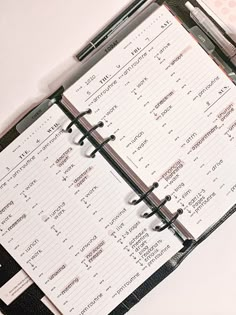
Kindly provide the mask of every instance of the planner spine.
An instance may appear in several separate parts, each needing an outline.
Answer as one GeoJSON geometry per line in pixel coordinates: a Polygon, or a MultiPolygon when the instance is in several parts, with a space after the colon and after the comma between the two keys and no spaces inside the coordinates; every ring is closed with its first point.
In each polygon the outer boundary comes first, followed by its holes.
{"type": "Polygon", "coordinates": [[[111,135],[104,139],[97,130],[98,129],[103,127],[103,123],[99,122],[92,126],[86,118],[86,116],[92,113],[91,109],[81,112],[78,111],[68,100],[63,97],[62,100],[56,103],[67,116],[70,120],[69,124],[63,128],[64,131],[71,133],[74,126],[82,132],[83,136],[79,138],[74,138],[74,145],[83,145],[85,140],[88,139],[95,148],[88,156],[90,158],[94,158],[98,152],[109,162],[130,186],[139,197],[139,198],[129,202],[134,206],[144,201],[150,210],[150,212],[146,212],[141,215],[142,218],[150,218],[155,214],[163,223],[160,225],[152,227],[154,231],[160,232],[166,229],[170,229],[179,240],[184,243],[195,238],[190,233],[177,218],[183,213],[183,209],[178,209],[174,214],[169,210],[166,205],[170,200],[172,196],[167,196],[162,200],[159,199],[153,191],[158,188],[158,183],[156,182],[149,187],[145,184],[129,166],[125,162],[109,144],[109,142],[115,140],[115,136],[111,135]]]}

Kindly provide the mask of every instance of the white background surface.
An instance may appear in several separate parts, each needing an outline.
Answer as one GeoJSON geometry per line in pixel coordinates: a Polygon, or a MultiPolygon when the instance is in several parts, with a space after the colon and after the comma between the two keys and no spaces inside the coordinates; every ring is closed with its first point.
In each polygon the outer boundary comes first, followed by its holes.
{"type": "MultiPolygon", "coordinates": [[[[70,74],[76,70],[79,66],[71,56],[76,53],[89,38],[130,1],[128,0],[43,0],[39,1],[21,0],[0,0],[0,87],[0,133],[21,113],[30,108],[32,104],[45,97],[63,82],[70,74]]],[[[193,252],[172,275],[167,278],[130,311],[130,315],[215,315],[236,315],[236,214],[225,223],[208,239],[193,252]]]]}

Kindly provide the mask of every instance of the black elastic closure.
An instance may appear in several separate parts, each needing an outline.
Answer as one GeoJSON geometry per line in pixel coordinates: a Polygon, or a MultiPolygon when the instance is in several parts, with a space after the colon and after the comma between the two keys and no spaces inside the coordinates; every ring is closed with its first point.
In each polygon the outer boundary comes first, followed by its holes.
{"type": "Polygon", "coordinates": [[[106,139],[89,155],[90,158],[94,158],[95,157],[97,152],[98,152],[103,148],[104,144],[105,146],[108,142],[113,141],[117,138],[113,135],[112,135],[106,139]]]}
{"type": "Polygon", "coordinates": [[[178,209],[176,213],[174,214],[173,215],[173,216],[169,222],[165,224],[158,226],[156,226],[152,229],[155,231],[160,232],[165,230],[166,229],[171,227],[173,223],[177,220],[180,215],[183,214],[183,209],[178,209]]]}
{"type": "Polygon", "coordinates": [[[84,140],[89,137],[91,133],[95,130],[100,127],[103,127],[104,125],[104,123],[100,121],[99,123],[95,125],[82,136],[78,142],[79,143],[75,143],[82,146],[84,144],[84,140]]]}
{"type": "Polygon", "coordinates": [[[73,132],[72,131],[71,127],[76,123],[79,119],[88,114],[90,114],[93,112],[91,111],[93,110],[89,109],[87,110],[83,112],[82,112],[72,120],[71,121],[68,126],[67,126],[65,131],[69,133],[73,132]]]}
{"type": "Polygon", "coordinates": [[[154,189],[158,188],[159,184],[156,182],[154,182],[148,191],[142,194],[139,199],[135,200],[132,200],[131,203],[132,205],[136,205],[143,201],[149,194],[153,192],[154,189]]]}

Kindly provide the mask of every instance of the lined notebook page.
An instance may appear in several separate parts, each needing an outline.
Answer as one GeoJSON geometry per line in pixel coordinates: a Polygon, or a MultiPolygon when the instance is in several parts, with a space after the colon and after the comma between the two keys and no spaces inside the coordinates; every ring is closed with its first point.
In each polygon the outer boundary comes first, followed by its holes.
{"type": "Polygon", "coordinates": [[[66,117],[56,105],[50,109],[0,154],[0,189],[1,193],[0,208],[0,242],[63,314],[104,315],[110,312],[183,246],[170,231],[159,233],[152,231],[147,221],[140,218],[141,207],[134,207],[127,202],[132,190],[115,172],[105,160],[98,154],[94,160],[85,157],[86,152],[95,149],[88,143],[82,148],[73,144],[73,139],[79,132],[75,127],[72,134],[63,132],[61,126],[65,124],[66,117]]]}
{"type": "Polygon", "coordinates": [[[235,204],[236,194],[235,170],[236,164],[236,88],[226,75],[204,51],[166,7],[162,6],[67,91],[64,96],[80,111],[90,107],[93,111],[90,119],[94,124],[101,119],[106,125],[100,133],[105,137],[111,134],[117,135],[112,145],[129,165],[149,185],[158,180],[161,187],[155,191],[160,199],[166,195],[172,195],[172,200],[167,205],[173,213],[179,208],[183,208],[184,212],[180,219],[185,226],[195,237],[199,237],[205,230],[219,219],[235,204]]]}

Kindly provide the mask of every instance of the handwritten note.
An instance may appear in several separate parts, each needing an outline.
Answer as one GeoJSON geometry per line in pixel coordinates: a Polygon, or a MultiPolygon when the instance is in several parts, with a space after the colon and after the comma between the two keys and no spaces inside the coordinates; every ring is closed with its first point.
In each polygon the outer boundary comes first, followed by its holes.
{"type": "MultiPolygon", "coordinates": [[[[160,234],[153,232],[145,220],[140,217],[140,207],[134,207],[126,201],[132,190],[100,155],[93,159],[86,158],[83,150],[72,142],[79,132],[75,127],[70,135],[62,130],[66,117],[58,106],[54,105],[0,154],[0,189],[1,193],[0,208],[0,242],[49,298],[62,314],[108,314],[183,246],[169,231],[160,234]]],[[[88,149],[94,149],[87,141],[88,149]]]]}

